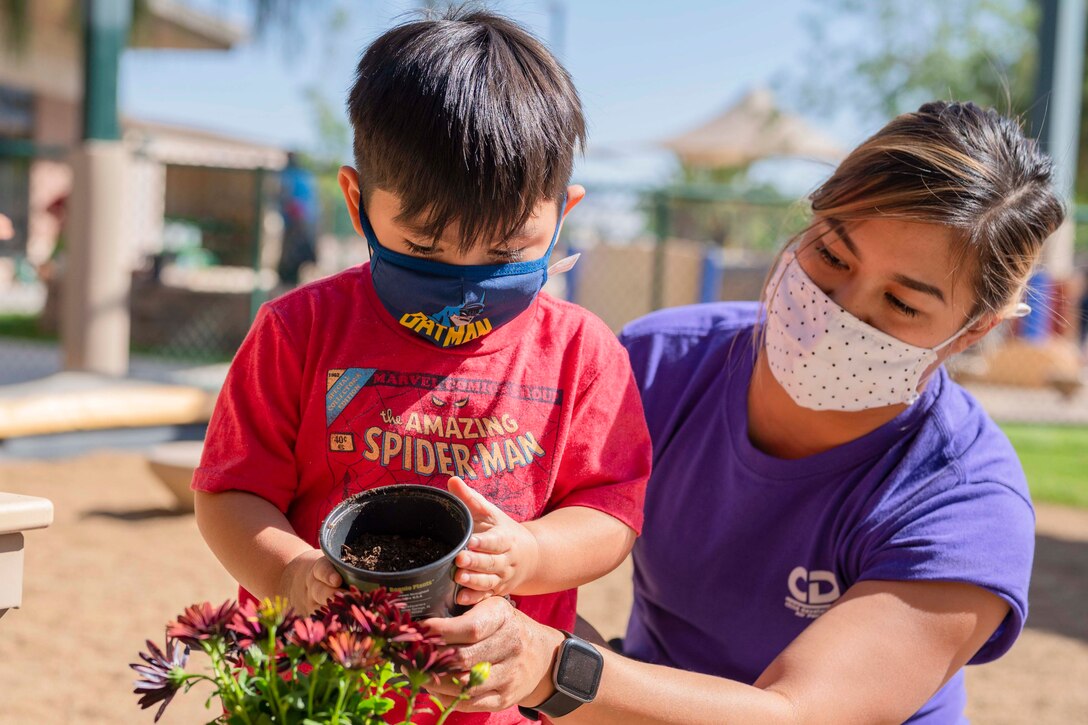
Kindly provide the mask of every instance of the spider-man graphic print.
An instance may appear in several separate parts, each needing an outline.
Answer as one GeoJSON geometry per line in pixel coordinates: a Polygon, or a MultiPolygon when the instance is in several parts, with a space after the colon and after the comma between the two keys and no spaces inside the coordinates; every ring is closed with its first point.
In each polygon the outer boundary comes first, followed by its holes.
{"type": "Polygon", "coordinates": [[[564,391],[551,387],[477,378],[366,368],[329,369],[326,374],[327,458],[331,477],[338,485],[329,490],[328,506],[359,491],[382,485],[401,483],[435,483],[443,486],[450,476],[459,476],[518,521],[534,518],[544,509],[554,466],[558,428],[563,417],[564,391]]]}

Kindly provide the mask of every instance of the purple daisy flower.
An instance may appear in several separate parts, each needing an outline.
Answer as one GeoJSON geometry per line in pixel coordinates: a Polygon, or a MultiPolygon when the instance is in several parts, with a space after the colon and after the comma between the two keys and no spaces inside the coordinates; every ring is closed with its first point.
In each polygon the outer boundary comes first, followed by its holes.
{"type": "Polygon", "coordinates": [[[184,669],[190,651],[189,647],[177,640],[168,639],[166,645],[166,655],[151,640],[146,641],[149,652],[139,654],[146,664],[134,663],[129,666],[142,676],[134,684],[134,693],[140,695],[139,704],[143,710],[161,702],[154,719],[155,723],[159,720],[167,706],[183,683],[184,669]]]}

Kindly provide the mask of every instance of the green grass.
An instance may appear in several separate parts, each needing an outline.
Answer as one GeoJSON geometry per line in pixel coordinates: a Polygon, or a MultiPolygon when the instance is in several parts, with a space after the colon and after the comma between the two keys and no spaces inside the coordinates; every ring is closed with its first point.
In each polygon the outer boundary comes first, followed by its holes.
{"type": "Polygon", "coordinates": [[[1001,426],[1010,439],[1018,454],[1026,474],[1033,498],[1036,502],[1046,502],[1088,508],[1088,427],[1006,424],[1001,426]]]}
{"type": "Polygon", "coordinates": [[[56,340],[56,336],[45,333],[38,328],[38,315],[10,314],[0,314],[0,337],[36,340],[56,340]]]}

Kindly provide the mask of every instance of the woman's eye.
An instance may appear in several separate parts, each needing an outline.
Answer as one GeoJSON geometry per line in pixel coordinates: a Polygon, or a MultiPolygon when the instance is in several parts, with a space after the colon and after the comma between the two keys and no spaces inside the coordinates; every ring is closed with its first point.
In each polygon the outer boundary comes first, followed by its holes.
{"type": "Polygon", "coordinates": [[[890,293],[886,293],[885,297],[895,310],[909,317],[916,317],[919,313],[917,310],[907,305],[890,293]]]}
{"type": "Polygon", "coordinates": [[[423,255],[433,255],[438,251],[436,246],[425,246],[416,244],[408,240],[404,240],[404,244],[408,250],[414,254],[423,255]]]}
{"type": "Polygon", "coordinates": [[[834,255],[822,244],[818,244],[815,248],[825,263],[831,267],[838,270],[846,270],[850,268],[847,265],[834,255]]]}

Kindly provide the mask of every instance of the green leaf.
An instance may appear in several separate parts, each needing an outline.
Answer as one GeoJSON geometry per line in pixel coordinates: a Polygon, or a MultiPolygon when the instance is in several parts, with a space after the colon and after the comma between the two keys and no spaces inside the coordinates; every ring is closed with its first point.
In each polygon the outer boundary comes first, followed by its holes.
{"type": "Polygon", "coordinates": [[[384,715],[393,709],[395,703],[392,699],[384,697],[371,696],[361,700],[354,709],[355,713],[363,714],[384,715]]]}
{"type": "Polygon", "coordinates": [[[268,656],[259,645],[254,644],[245,650],[245,658],[248,665],[255,666],[260,666],[268,660],[268,656]]]}

